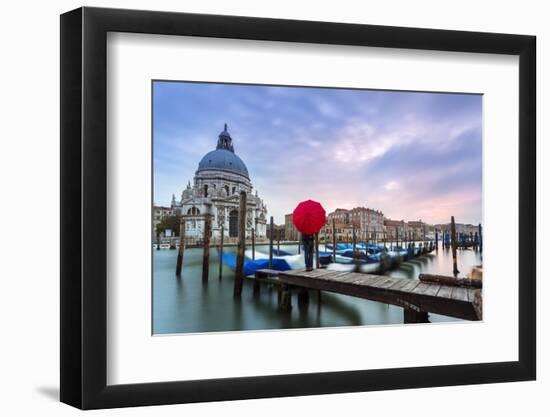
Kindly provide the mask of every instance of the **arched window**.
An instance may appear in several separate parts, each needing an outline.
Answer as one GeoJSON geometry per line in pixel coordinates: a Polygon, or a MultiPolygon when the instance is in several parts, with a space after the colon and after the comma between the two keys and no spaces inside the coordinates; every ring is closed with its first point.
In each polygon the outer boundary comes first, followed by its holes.
{"type": "Polygon", "coordinates": [[[230,211],[229,216],[229,236],[232,237],[237,237],[238,235],[238,211],[234,209],[234,210],[230,211]]]}
{"type": "Polygon", "coordinates": [[[204,185],[204,197],[207,197],[208,195],[208,185],[204,185]]]}
{"type": "Polygon", "coordinates": [[[200,210],[196,207],[191,207],[193,208],[188,209],[187,214],[190,215],[198,215],[200,214],[200,210]]]}
{"type": "Polygon", "coordinates": [[[230,190],[228,185],[226,185],[224,186],[226,193],[226,195],[229,196],[230,194],[230,190]]]}
{"type": "Polygon", "coordinates": [[[234,185],[232,188],[232,194],[235,194],[236,188],[234,185]]]}

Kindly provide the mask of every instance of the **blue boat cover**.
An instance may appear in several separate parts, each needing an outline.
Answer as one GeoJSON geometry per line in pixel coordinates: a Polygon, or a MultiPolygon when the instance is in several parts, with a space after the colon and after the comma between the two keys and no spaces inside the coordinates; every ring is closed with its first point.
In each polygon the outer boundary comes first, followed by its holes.
{"type": "MultiPolygon", "coordinates": [[[[265,269],[269,268],[269,259],[262,259],[252,260],[245,258],[244,267],[244,274],[248,276],[249,275],[254,275],[257,270],[261,269],[265,269]]],[[[288,263],[283,259],[273,258],[272,263],[271,269],[282,271],[286,271],[291,269],[288,263]]],[[[223,263],[230,267],[231,269],[236,270],[236,263],[237,255],[233,253],[223,253],[223,263]]]]}
{"type": "MultiPolygon", "coordinates": [[[[354,245],[350,244],[346,244],[338,243],[336,245],[336,250],[338,251],[352,249],[354,245]]],[[[326,248],[331,250],[333,249],[333,245],[329,244],[326,245],[326,248]]]]}

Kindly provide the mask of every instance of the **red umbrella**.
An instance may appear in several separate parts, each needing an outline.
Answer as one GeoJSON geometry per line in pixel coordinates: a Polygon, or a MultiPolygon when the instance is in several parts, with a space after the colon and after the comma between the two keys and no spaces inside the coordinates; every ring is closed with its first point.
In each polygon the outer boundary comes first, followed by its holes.
{"type": "Polygon", "coordinates": [[[319,202],[307,200],[299,203],[293,212],[293,222],[298,231],[306,235],[311,235],[319,232],[326,222],[326,212],[319,202]]]}

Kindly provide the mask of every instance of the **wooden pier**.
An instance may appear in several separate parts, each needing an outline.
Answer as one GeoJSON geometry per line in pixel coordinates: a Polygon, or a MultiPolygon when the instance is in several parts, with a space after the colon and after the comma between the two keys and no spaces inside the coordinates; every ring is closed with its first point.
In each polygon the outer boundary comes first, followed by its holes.
{"type": "Polygon", "coordinates": [[[316,269],[312,271],[299,270],[289,271],[258,270],[252,279],[257,281],[256,290],[259,290],[259,282],[274,284],[279,286],[279,306],[284,309],[290,309],[291,289],[296,288],[303,294],[304,289],[332,292],[398,306],[404,308],[404,323],[415,323],[428,322],[428,313],[434,313],[467,320],[482,320],[481,288],[465,286],[460,280],[454,285],[451,281],[445,284],[435,281],[426,281],[414,279],[392,277],[351,272],[342,272],[323,269],[316,269]]]}

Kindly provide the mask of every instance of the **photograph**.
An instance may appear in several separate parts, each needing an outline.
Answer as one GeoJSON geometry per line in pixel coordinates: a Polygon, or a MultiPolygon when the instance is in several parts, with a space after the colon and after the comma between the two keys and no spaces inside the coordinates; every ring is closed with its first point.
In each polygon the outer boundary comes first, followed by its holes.
{"type": "Polygon", "coordinates": [[[177,80],[152,80],[152,171],[153,181],[151,235],[152,258],[152,335],[216,332],[248,331],[475,321],[482,320],[483,198],[483,95],[473,93],[404,91],[330,87],[239,84],[177,80]]]}

